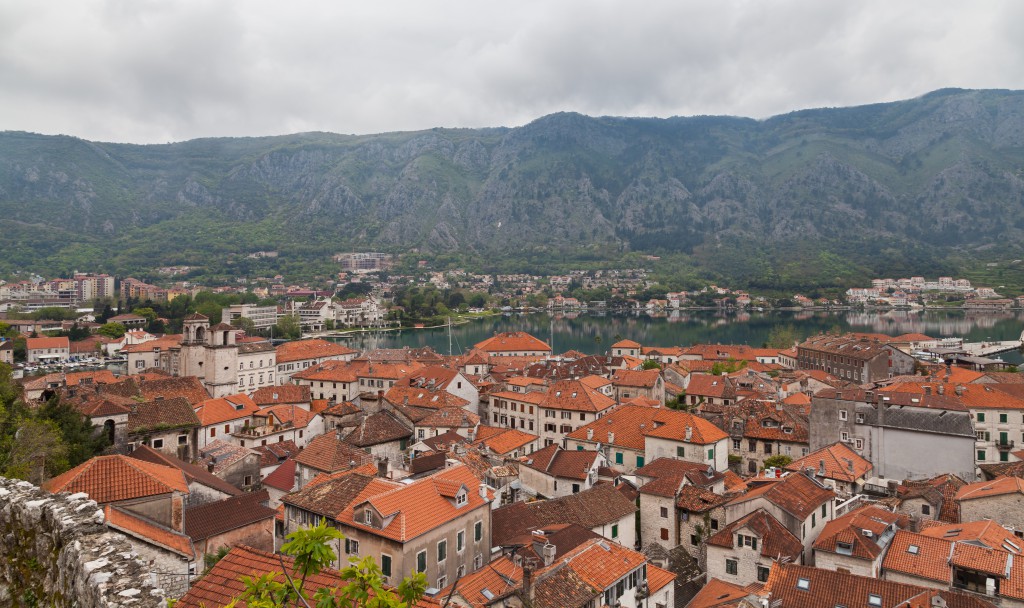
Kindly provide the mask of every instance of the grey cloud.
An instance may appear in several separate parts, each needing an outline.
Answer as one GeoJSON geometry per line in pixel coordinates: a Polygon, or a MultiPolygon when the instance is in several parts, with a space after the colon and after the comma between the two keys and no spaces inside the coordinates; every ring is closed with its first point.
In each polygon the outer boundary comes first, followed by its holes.
{"type": "Polygon", "coordinates": [[[1024,88],[1024,53],[1016,28],[1024,19],[1024,5],[1009,1],[972,5],[952,1],[860,2],[805,0],[699,2],[525,1],[505,5],[467,1],[367,3],[179,0],[175,2],[124,0],[86,3],[59,1],[0,5],[0,127],[115,141],[158,142],[208,136],[277,134],[306,130],[367,133],[446,126],[515,126],[555,111],[635,116],[726,114],[761,117],[808,107],[863,104],[912,97],[940,87],[1024,88]]]}

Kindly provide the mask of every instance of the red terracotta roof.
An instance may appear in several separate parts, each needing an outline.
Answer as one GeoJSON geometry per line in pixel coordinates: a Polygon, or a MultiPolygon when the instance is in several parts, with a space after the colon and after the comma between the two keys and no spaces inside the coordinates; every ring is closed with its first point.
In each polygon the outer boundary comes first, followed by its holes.
{"type": "MultiPolygon", "coordinates": [[[[274,579],[280,583],[288,583],[281,571],[281,560],[292,575],[296,576],[294,569],[294,558],[287,556],[281,556],[258,550],[245,546],[236,546],[208,572],[196,581],[186,594],[176,604],[176,608],[210,608],[227,605],[246,589],[241,578],[250,577],[255,578],[268,573],[279,573],[274,579]]],[[[320,587],[336,587],[345,583],[338,572],[332,569],[326,569],[318,574],[307,577],[305,590],[312,596],[320,587]]],[[[440,604],[432,598],[426,597],[417,602],[417,608],[439,608],[440,604]]],[[[236,608],[246,608],[245,602],[239,602],[236,608]]]]}
{"type": "Polygon", "coordinates": [[[331,473],[352,468],[353,464],[361,465],[374,460],[367,452],[339,439],[335,433],[329,432],[316,437],[293,459],[297,463],[324,472],[331,473]]]}
{"type": "Polygon", "coordinates": [[[959,489],[956,494],[955,499],[959,501],[980,499],[995,496],[1011,494],[1024,494],[1024,479],[1016,477],[1004,477],[989,481],[985,481],[968,484],[959,489]]]}
{"type": "Polygon", "coordinates": [[[69,337],[39,337],[37,338],[27,338],[26,343],[27,350],[46,349],[70,349],[69,337]]]}
{"type": "Polygon", "coordinates": [[[266,524],[266,532],[272,532],[275,510],[263,505],[269,500],[267,490],[252,492],[222,500],[189,507],[185,521],[185,533],[194,540],[204,540],[223,533],[262,522],[266,524]]]}
{"type": "Polygon", "coordinates": [[[543,351],[550,352],[551,348],[548,344],[526,332],[515,331],[499,333],[476,344],[472,348],[489,353],[508,352],[528,352],[543,351]]]}
{"type": "Polygon", "coordinates": [[[736,504],[762,497],[801,520],[805,519],[823,504],[834,499],[835,495],[831,490],[824,488],[803,474],[796,473],[788,475],[778,482],[766,484],[734,499],[731,504],[736,504]]]}
{"type": "Polygon", "coordinates": [[[198,558],[189,536],[166,527],[132,512],[109,504],[104,507],[104,515],[108,526],[116,530],[158,546],[191,560],[198,558]]]}
{"type": "Polygon", "coordinates": [[[185,477],[181,470],[171,467],[147,462],[120,455],[95,457],[76,467],[43,483],[44,489],[53,493],[64,492],[84,492],[98,503],[103,504],[169,493],[177,491],[183,494],[189,493],[185,477]]]}
{"type": "Polygon", "coordinates": [[[952,541],[930,537],[899,529],[894,535],[882,564],[883,569],[898,572],[947,584],[951,583],[951,571],[949,561],[953,546],[952,541]]]}
{"type": "Polygon", "coordinates": [[[521,465],[548,475],[567,479],[586,480],[588,475],[599,455],[597,451],[583,450],[563,450],[558,444],[552,444],[520,458],[521,465]]]}
{"type": "Polygon", "coordinates": [[[866,478],[873,469],[871,463],[862,457],[847,445],[842,442],[838,442],[820,449],[792,462],[784,468],[788,470],[797,472],[812,468],[821,476],[830,479],[852,483],[859,479],[866,478]]]}
{"type": "Polygon", "coordinates": [[[353,355],[358,352],[340,344],[321,339],[309,339],[286,342],[276,346],[276,360],[278,364],[310,359],[321,359],[325,357],[335,357],[353,355]]]}
{"type": "Polygon", "coordinates": [[[311,400],[310,397],[310,387],[303,385],[288,384],[286,385],[262,387],[256,390],[251,396],[252,401],[259,406],[263,406],[279,404],[309,404],[311,400]]]}
{"type": "Polygon", "coordinates": [[[706,420],[687,412],[662,408],[654,408],[632,405],[623,405],[597,420],[587,424],[567,435],[569,439],[587,440],[589,431],[593,430],[593,435],[589,440],[639,450],[645,449],[645,438],[648,436],[684,442],[689,428],[690,436],[688,443],[703,445],[711,445],[729,436],[706,420]],[[609,433],[614,433],[614,441],[609,441],[609,433]]]}
{"type": "Polygon", "coordinates": [[[660,370],[656,369],[650,370],[618,370],[613,373],[611,377],[612,382],[617,386],[625,386],[643,388],[654,388],[660,378],[660,370]]]}
{"type": "Polygon", "coordinates": [[[257,404],[249,397],[243,394],[237,394],[220,398],[208,399],[193,405],[201,426],[205,427],[242,419],[248,419],[251,415],[259,410],[257,404]]]}
{"type": "Polygon", "coordinates": [[[539,436],[515,429],[509,429],[479,425],[477,429],[476,440],[473,445],[488,449],[495,454],[500,455],[508,454],[537,440],[539,436]]]}
{"type": "Polygon", "coordinates": [[[295,486],[295,470],[296,466],[293,458],[289,457],[283,462],[272,472],[265,477],[262,481],[263,485],[287,492],[291,492],[295,486]]]}
{"type": "Polygon", "coordinates": [[[746,588],[712,577],[702,589],[691,599],[685,608],[736,608],[740,606],[740,601],[746,598],[751,594],[746,588]]]}
{"type": "Polygon", "coordinates": [[[803,551],[803,546],[800,540],[772,515],[763,509],[758,509],[731,523],[709,538],[706,543],[720,547],[731,548],[735,546],[735,534],[745,531],[750,531],[755,536],[761,539],[760,548],[760,555],[775,560],[787,558],[795,561],[799,559],[803,551]]]}

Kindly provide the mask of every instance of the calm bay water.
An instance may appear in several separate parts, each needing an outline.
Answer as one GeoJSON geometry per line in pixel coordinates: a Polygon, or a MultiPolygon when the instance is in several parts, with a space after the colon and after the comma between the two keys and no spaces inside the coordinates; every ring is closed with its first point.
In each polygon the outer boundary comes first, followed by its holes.
{"type": "MultiPolygon", "coordinates": [[[[543,313],[488,317],[451,328],[451,350],[457,354],[497,332],[526,331],[550,343],[557,354],[572,349],[587,353],[605,352],[617,340],[627,338],[648,346],[685,346],[695,343],[709,343],[762,345],[776,326],[791,326],[801,338],[838,327],[842,331],[867,332],[888,334],[921,333],[934,337],[961,337],[970,342],[990,340],[1017,340],[1024,329],[1024,313],[1017,311],[981,314],[931,310],[874,312],[852,311],[777,311],[729,313],[714,311],[685,311],[668,316],[654,317],[643,315],[551,315],[543,313]]],[[[355,334],[337,340],[356,349],[418,347],[429,346],[441,354],[449,353],[449,335],[445,328],[355,334]]],[[[1023,358],[1017,351],[1001,355],[1004,360],[1020,364],[1023,358]]]]}

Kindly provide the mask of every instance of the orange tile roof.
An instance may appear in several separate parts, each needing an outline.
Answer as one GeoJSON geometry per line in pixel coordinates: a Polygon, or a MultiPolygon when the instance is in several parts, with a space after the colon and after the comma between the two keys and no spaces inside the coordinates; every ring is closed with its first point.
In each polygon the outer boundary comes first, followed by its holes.
{"type": "Polygon", "coordinates": [[[485,606],[508,595],[517,591],[521,588],[522,575],[522,568],[518,566],[507,556],[503,556],[491,562],[486,566],[459,579],[439,593],[437,597],[447,597],[455,585],[455,593],[460,596],[471,606],[475,608],[485,606]]]}
{"type": "Polygon", "coordinates": [[[674,573],[656,566],[652,564],[648,564],[647,569],[647,580],[649,592],[653,594],[674,581],[676,577],[674,573]]]}
{"type": "Polygon", "coordinates": [[[685,608],[735,608],[739,606],[739,602],[751,594],[746,588],[712,577],[702,589],[691,599],[685,608]]]}
{"type": "Polygon", "coordinates": [[[310,387],[304,385],[286,384],[287,385],[261,387],[251,394],[251,398],[257,405],[262,406],[277,404],[310,404],[311,399],[310,391],[310,387]]]}
{"type": "Polygon", "coordinates": [[[623,339],[611,345],[612,348],[639,349],[641,346],[640,344],[634,341],[627,339],[623,339]]]}
{"type": "Polygon", "coordinates": [[[933,538],[907,531],[898,530],[890,541],[890,545],[882,564],[883,569],[898,572],[947,584],[951,583],[952,574],[949,561],[953,546],[953,542],[942,539],[933,538]]]}
{"type": "Polygon", "coordinates": [[[564,450],[557,444],[552,444],[519,459],[523,466],[556,477],[579,480],[586,480],[588,475],[599,455],[596,451],[586,450],[564,450]]]}
{"type": "MultiPolygon", "coordinates": [[[[265,574],[278,573],[274,580],[280,583],[288,583],[281,571],[281,561],[294,577],[294,558],[287,556],[281,556],[241,545],[235,547],[201,578],[197,579],[192,587],[176,604],[176,608],[211,608],[227,605],[246,589],[242,577],[255,578],[265,574]]],[[[308,576],[305,589],[311,596],[321,587],[331,588],[345,584],[337,570],[326,569],[318,574],[308,576]]],[[[416,608],[439,608],[440,604],[436,599],[425,597],[417,601],[416,608]]],[[[239,602],[236,608],[246,608],[246,602],[239,602]]]]}
{"type": "Polygon", "coordinates": [[[45,349],[70,349],[69,337],[64,337],[49,337],[27,338],[26,345],[26,350],[45,349]]]}
{"type": "Polygon", "coordinates": [[[278,364],[310,359],[322,359],[326,357],[337,357],[357,354],[356,351],[338,343],[320,339],[307,339],[287,342],[281,344],[276,347],[276,360],[278,364]]]}
{"type": "Polygon", "coordinates": [[[933,395],[941,394],[948,398],[956,399],[969,409],[1003,409],[1024,410],[1024,399],[1018,397],[1000,389],[999,385],[985,384],[944,383],[938,382],[927,384],[916,382],[905,382],[881,388],[878,392],[924,394],[929,387],[933,395]]]}
{"type": "Polygon", "coordinates": [[[467,466],[459,464],[408,484],[401,484],[388,480],[360,475],[350,475],[326,480],[321,484],[309,484],[301,490],[285,497],[283,501],[327,516],[345,525],[400,542],[405,542],[487,505],[494,495],[490,490],[486,500],[479,493],[480,481],[467,466]],[[382,530],[363,523],[362,510],[368,506],[390,521],[382,530]],[[458,508],[450,498],[461,486],[466,489],[467,503],[458,508]]]}
{"type": "Polygon", "coordinates": [[[982,572],[997,577],[1004,577],[1008,571],[1008,561],[1011,555],[1004,551],[974,545],[964,542],[956,542],[949,560],[950,565],[982,572]]]}
{"type": "Polygon", "coordinates": [[[1000,549],[1017,554],[1021,553],[1022,542],[1010,531],[992,520],[980,520],[980,521],[952,524],[946,524],[936,523],[921,531],[922,535],[954,541],[963,541],[979,543],[987,547],[1000,549]]]}
{"type": "Polygon", "coordinates": [[[481,498],[479,491],[480,481],[466,465],[456,465],[410,484],[371,496],[357,498],[352,507],[340,514],[339,520],[349,525],[402,542],[415,538],[464,514],[487,505],[492,493],[488,490],[488,499],[481,498]],[[384,530],[369,527],[355,521],[354,514],[361,504],[370,504],[378,513],[396,516],[384,530]],[[441,494],[439,487],[435,482],[453,482],[466,486],[468,503],[459,508],[441,494]]]}
{"type": "Polygon", "coordinates": [[[453,408],[461,408],[470,404],[467,400],[452,394],[441,388],[430,389],[423,387],[395,385],[385,393],[385,399],[391,403],[432,409],[453,408]]]}
{"type": "Polygon", "coordinates": [[[210,394],[206,391],[202,383],[197,377],[191,376],[184,377],[165,377],[154,379],[147,379],[139,384],[140,395],[147,400],[155,400],[159,398],[170,399],[177,397],[185,397],[191,406],[210,398],[210,394]]]}
{"type": "Polygon", "coordinates": [[[656,369],[650,370],[618,370],[614,372],[611,377],[612,382],[617,386],[624,386],[644,388],[652,388],[656,386],[660,376],[660,370],[656,369]]]}
{"type": "Polygon", "coordinates": [[[254,415],[275,418],[282,424],[292,423],[294,428],[304,428],[318,415],[297,405],[282,404],[262,408],[254,415]]]}
{"type": "Polygon", "coordinates": [[[960,488],[955,495],[955,499],[959,501],[977,499],[1009,494],[1024,494],[1024,479],[1016,477],[1004,477],[989,481],[984,481],[968,484],[960,488]]]}
{"type": "Polygon", "coordinates": [[[481,429],[486,428],[480,425],[477,429],[477,438],[473,445],[488,449],[495,454],[500,455],[508,454],[537,440],[539,436],[515,429],[508,429],[493,427],[499,432],[493,433],[488,433],[486,437],[481,438],[481,429]]]}
{"type": "Polygon", "coordinates": [[[244,394],[237,394],[219,398],[205,400],[193,406],[201,425],[205,427],[230,421],[248,418],[260,409],[253,400],[244,394]]]}
{"type": "Polygon", "coordinates": [[[335,433],[329,432],[313,438],[308,444],[293,460],[299,464],[321,471],[331,473],[352,468],[352,464],[361,465],[373,461],[372,457],[365,451],[357,448],[346,442],[339,439],[335,433]]]}
{"type": "Polygon", "coordinates": [[[901,522],[906,523],[906,517],[873,505],[865,505],[825,524],[813,546],[816,551],[838,552],[838,545],[842,543],[850,546],[850,554],[856,558],[871,560],[879,556],[884,547],[877,541],[890,525],[897,525],[901,522]],[[871,532],[869,537],[865,531],[871,532]]]}
{"type": "Polygon", "coordinates": [[[415,361],[411,361],[407,363],[379,363],[375,362],[367,366],[356,373],[358,378],[369,378],[378,379],[399,380],[422,369],[422,365],[415,361]]]}
{"type": "Polygon", "coordinates": [[[165,350],[180,346],[182,338],[182,334],[170,334],[156,339],[137,344],[124,346],[120,351],[122,354],[146,352],[152,352],[157,349],[165,350]]]}
{"type": "Polygon", "coordinates": [[[821,476],[830,479],[852,483],[859,479],[865,478],[873,469],[871,463],[862,457],[847,445],[842,442],[838,442],[820,449],[792,462],[784,468],[788,470],[797,472],[812,468],[821,476]],[[822,472],[822,463],[825,467],[822,472]]]}
{"type": "Polygon", "coordinates": [[[292,375],[293,380],[298,379],[312,381],[351,383],[357,381],[357,374],[364,370],[368,364],[364,361],[355,361],[349,362],[337,360],[327,360],[292,375]]]}
{"type": "Polygon", "coordinates": [[[735,544],[735,534],[741,530],[750,530],[761,540],[760,547],[761,556],[776,560],[787,558],[798,561],[803,551],[803,546],[800,540],[772,515],[763,509],[758,509],[729,524],[706,540],[708,544],[731,549],[735,544]]]}
{"type": "Polygon", "coordinates": [[[499,333],[476,344],[472,348],[489,353],[510,352],[528,352],[543,351],[550,352],[551,348],[548,344],[526,332],[515,331],[499,333]]]}
{"type": "Polygon", "coordinates": [[[737,504],[762,497],[801,520],[806,519],[809,515],[823,504],[834,499],[835,495],[833,491],[822,487],[802,473],[791,473],[779,481],[756,488],[734,499],[731,504],[737,504]]]}
{"type": "Polygon", "coordinates": [[[108,526],[117,530],[164,548],[192,560],[197,559],[195,549],[189,536],[158,524],[152,521],[112,505],[106,505],[103,510],[108,526]]]}
{"type": "Polygon", "coordinates": [[[692,429],[689,443],[704,445],[711,445],[729,436],[706,420],[687,412],[675,410],[632,405],[623,405],[599,419],[581,427],[566,436],[567,438],[587,440],[588,431],[593,429],[593,441],[641,450],[645,449],[645,440],[648,436],[678,441],[686,441],[686,428],[692,429]],[[614,441],[608,442],[608,432],[614,433],[614,441]]]}
{"type": "Polygon", "coordinates": [[[788,396],[783,401],[783,403],[794,405],[811,405],[811,398],[804,393],[799,392],[788,396]]]}
{"type": "Polygon", "coordinates": [[[647,560],[643,554],[626,548],[616,543],[600,539],[590,539],[567,553],[559,560],[547,568],[553,570],[561,564],[570,567],[588,584],[598,590],[606,589],[634,569],[642,565],[647,560]]]}
{"type": "Polygon", "coordinates": [[[53,493],[64,492],[84,492],[98,503],[103,504],[175,492],[188,495],[189,491],[183,471],[172,467],[155,464],[121,455],[95,457],[76,467],[43,483],[44,489],[53,493]]]}

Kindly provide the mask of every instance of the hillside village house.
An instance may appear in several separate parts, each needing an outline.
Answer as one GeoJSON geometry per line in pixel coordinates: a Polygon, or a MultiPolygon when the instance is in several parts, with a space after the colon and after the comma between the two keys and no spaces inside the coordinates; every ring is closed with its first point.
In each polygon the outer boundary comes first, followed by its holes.
{"type": "Polygon", "coordinates": [[[615,400],[602,392],[594,389],[582,380],[560,380],[547,385],[533,383],[532,389],[525,392],[514,390],[497,391],[490,394],[488,411],[480,417],[491,425],[517,429],[538,435],[543,446],[562,442],[564,437],[581,426],[600,418],[615,407],[615,400]]]}
{"type": "Polygon", "coordinates": [[[604,453],[610,465],[626,473],[631,473],[649,461],[662,457],[675,458],[710,466],[721,472],[728,467],[728,435],[706,420],[683,411],[634,405],[623,405],[595,421],[589,423],[566,435],[566,450],[598,450],[604,453]]]}
{"type": "Polygon", "coordinates": [[[309,339],[285,342],[276,347],[277,383],[283,385],[288,383],[293,374],[328,360],[345,361],[350,361],[357,356],[358,352],[335,342],[319,339],[309,339]]]}
{"type": "Polygon", "coordinates": [[[371,476],[352,474],[312,482],[298,492],[282,497],[285,508],[285,534],[300,527],[315,524],[324,519],[345,534],[339,566],[350,557],[371,555],[380,566],[385,583],[396,584],[409,572],[424,572],[429,587],[440,590],[456,579],[478,570],[490,561],[491,539],[490,507],[493,494],[465,465],[456,465],[406,484],[371,476]]]}
{"type": "Polygon", "coordinates": [[[28,338],[26,341],[26,359],[29,364],[48,363],[55,363],[67,360],[70,355],[70,343],[68,337],[57,337],[55,338],[45,337],[39,338],[28,338]]]}
{"type": "Polygon", "coordinates": [[[889,344],[876,340],[849,335],[841,336],[824,334],[810,338],[797,346],[797,358],[799,368],[805,370],[819,370],[858,384],[862,384],[913,373],[915,360],[912,356],[889,344]]]}

